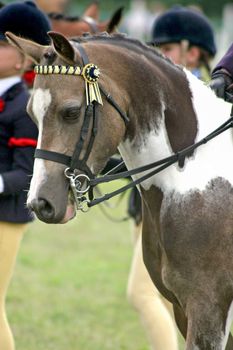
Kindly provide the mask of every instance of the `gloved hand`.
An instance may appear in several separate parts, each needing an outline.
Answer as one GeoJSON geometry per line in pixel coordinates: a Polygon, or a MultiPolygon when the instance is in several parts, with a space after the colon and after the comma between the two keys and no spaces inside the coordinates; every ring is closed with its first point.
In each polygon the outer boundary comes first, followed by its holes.
{"type": "Polygon", "coordinates": [[[225,101],[233,103],[233,78],[226,70],[222,69],[221,69],[214,72],[211,77],[211,81],[210,81],[209,85],[214,91],[217,96],[224,99],[225,101]]]}

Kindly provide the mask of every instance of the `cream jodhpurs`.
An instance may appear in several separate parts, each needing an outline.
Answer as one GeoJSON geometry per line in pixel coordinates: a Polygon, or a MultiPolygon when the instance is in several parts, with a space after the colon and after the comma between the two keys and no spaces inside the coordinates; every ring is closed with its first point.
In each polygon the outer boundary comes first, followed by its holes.
{"type": "Polygon", "coordinates": [[[142,244],[141,225],[139,225],[137,234],[135,231],[135,239],[134,254],[130,273],[128,283],[127,295],[130,302],[139,313],[143,323],[153,350],[178,350],[177,331],[173,317],[172,305],[164,298],[163,298],[154,285],[144,264],[142,254],[142,244]]]}
{"type": "Polygon", "coordinates": [[[0,350],[15,350],[14,342],[11,330],[8,323],[5,308],[5,301],[8,287],[13,273],[15,262],[23,234],[26,230],[27,224],[18,224],[3,222],[0,221],[0,350]]]}

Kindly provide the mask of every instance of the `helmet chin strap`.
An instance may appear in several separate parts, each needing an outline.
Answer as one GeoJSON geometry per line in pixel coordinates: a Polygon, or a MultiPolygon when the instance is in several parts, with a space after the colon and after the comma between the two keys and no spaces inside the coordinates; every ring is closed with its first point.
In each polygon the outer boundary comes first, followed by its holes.
{"type": "Polygon", "coordinates": [[[187,54],[189,47],[189,41],[187,40],[183,40],[180,42],[181,52],[181,61],[180,63],[185,67],[187,67],[187,54]]]}

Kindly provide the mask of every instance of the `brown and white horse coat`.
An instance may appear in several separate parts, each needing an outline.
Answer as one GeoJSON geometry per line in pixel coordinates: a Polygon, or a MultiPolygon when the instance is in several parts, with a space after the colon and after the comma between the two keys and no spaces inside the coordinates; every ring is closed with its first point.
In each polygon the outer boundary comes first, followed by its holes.
{"type": "MultiPolygon", "coordinates": [[[[232,338],[227,342],[233,315],[232,311],[233,289],[233,170],[232,166],[233,140],[232,130],[230,129],[199,148],[186,158],[182,167],[176,163],[142,183],[139,187],[143,201],[143,248],[144,260],[151,277],[159,290],[173,303],[178,326],[186,339],[186,350],[233,350],[232,338]]],[[[116,111],[105,101],[100,110],[98,124],[98,132],[88,162],[89,166],[95,174],[99,173],[108,159],[118,148],[129,169],[144,165],[168,156],[200,140],[229,118],[232,106],[215,97],[214,93],[186,70],[176,66],[153,50],[136,41],[116,36],[101,36],[79,39],[85,49],[91,62],[95,63],[101,70],[100,84],[111,94],[130,119],[129,125],[126,127],[116,111]]],[[[85,104],[84,83],[82,77],[52,76],[42,76],[38,75],[29,105],[29,112],[39,125],[38,147],[71,155],[80,133],[80,128],[84,115],[85,104]]],[[[28,200],[28,204],[44,222],[64,222],[73,217],[74,211],[72,204],[68,199],[68,184],[64,176],[64,165],[40,159],[36,159],[28,200]]],[[[80,55],[75,48],[75,43],[52,34],[53,47],[43,48],[8,34],[9,38],[18,46],[42,64],[48,64],[48,52],[56,53],[53,64],[65,64],[65,62],[81,65],[80,55]]]]}

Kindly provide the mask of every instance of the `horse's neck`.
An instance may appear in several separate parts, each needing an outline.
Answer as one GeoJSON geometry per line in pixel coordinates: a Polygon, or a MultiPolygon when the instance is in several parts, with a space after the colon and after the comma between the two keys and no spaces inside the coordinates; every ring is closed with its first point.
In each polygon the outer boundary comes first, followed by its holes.
{"type": "Polygon", "coordinates": [[[202,138],[219,126],[230,117],[231,111],[231,105],[216,97],[213,91],[209,88],[202,82],[196,78],[187,70],[186,73],[189,83],[190,88],[193,98],[192,97],[193,104],[195,111],[198,124],[198,131],[197,140],[202,138]]]}
{"type": "MultiPolygon", "coordinates": [[[[149,189],[153,184],[159,187],[164,191],[176,191],[183,193],[193,189],[204,190],[210,180],[218,176],[225,178],[233,184],[233,177],[232,164],[229,160],[228,154],[233,154],[232,135],[232,131],[228,130],[205,145],[198,148],[190,158],[186,158],[184,168],[180,169],[177,164],[170,167],[143,183],[144,189],[149,189]]],[[[174,148],[171,144],[166,125],[166,115],[161,111],[157,128],[152,128],[141,135],[130,141],[128,140],[121,144],[119,148],[128,168],[131,169],[163,158],[169,156],[174,153],[174,148]]],[[[223,101],[215,97],[214,93],[201,82],[187,72],[187,76],[193,98],[192,99],[197,125],[194,142],[206,136],[229,118],[230,114],[231,106],[223,101]]],[[[174,113],[173,118],[177,118],[174,122],[176,126],[176,137],[183,138],[183,134],[188,130],[184,127],[182,118],[174,113]]],[[[171,105],[174,102],[170,101],[171,105]]]]}

